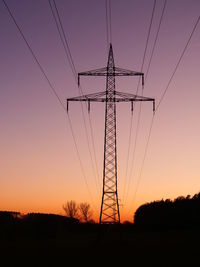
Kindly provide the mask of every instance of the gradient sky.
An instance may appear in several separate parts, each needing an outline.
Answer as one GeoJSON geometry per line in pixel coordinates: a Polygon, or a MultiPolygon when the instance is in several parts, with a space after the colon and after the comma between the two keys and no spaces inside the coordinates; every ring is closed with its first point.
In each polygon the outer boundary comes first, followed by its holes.
{"type": "MultiPolygon", "coordinates": [[[[0,0],[0,34],[1,38],[0,51],[0,158],[0,210],[13,210],[23,212],[45,212],[63,214],[62,205],[67,201],[72,199],[78,202],[90,202],[95,216],[99,216],[102,186],[103,149],[104,135],[104,104],[92,104],[90,116],[93,130],[98,169],[98,176],[100,187],[96,185],[86,138],[80,103],[70,103],[70,115],[84,170],[91,195],[89,194],[78,159],[69,125],[68,119],[50,89],[2,2],[0,0]]],[[[199,159],[200,143],[200,102],[200,24],[194,34],[188,48],[155,118],[147,155],[136,196],[133,200],[139,175],[152,116],[152,106],[149,102],[142,105],[142,113],[133,168],[129,186],[129,194],[125,203],[122,198],[124,191],[129,132],[131,119],[130,104],[119,104],[117,110],[118,184],[121,214],[122,220],[131,220],[135,209],[143,203],[164,198],[174,198],[180,195],[194,194],[200,191],[199,159]]],[[[65,54],[47,0],[7,0],[7,3],[36,55],[63,102],[66,98],[80,95],[65,54]]],[[[68,40],[71,52],[77,72],[104,67],[107,61],[106,20],[105,0],[58,0],[56,1],[68,40]]],[[[145,96],[154,97],[158,103],[167,84],[195,23],[200,13],[200,0],[168,0],[161,27],[155,52],[144,91],[145,96]]],[[[152,0],[111,0],[112,20],[112,41],[116,66],[140,72],[153,4],[152,0]]],[[[145,74],[164,2],[163,0],[157,0],[154,18],[144,68],[145,74]]],[[[105,78],[85,77],[81,81],[84,94],[105,90],[105,78]]],[[[116,80],[116,90],[124,92],[136,93],[137,77],[127,77],[116,80]]],[[[128,173],[129,173],[133,155],[138,110],[138,105],[133,115],[133,124],[128,173]]],[[[88,132],[90,134],[87,110],[84,108],[88,132]]],[[[93,155],[91,136],[90,137],[90,146],[93,155]]]]}

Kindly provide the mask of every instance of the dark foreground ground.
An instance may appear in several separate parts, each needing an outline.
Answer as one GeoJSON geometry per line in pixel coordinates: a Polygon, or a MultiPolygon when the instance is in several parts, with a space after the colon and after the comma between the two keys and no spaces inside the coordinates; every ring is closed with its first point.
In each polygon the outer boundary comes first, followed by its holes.
{"type": "Polygon", "coordinates": [[[102,226],[93,224],[78,224],[63,226],[54,228],[42,226],[36,227],[16,226],[1,228],[0,234],[0,266],[33,266],[73,266],[78,264],[91,265],[103,264],[112,266],[117,263],[125,265],[138,266],[200,266],[200,227],[187,227],[167,229],[145,229],[137,228],[133,225],[106,225],[102,226]]]}

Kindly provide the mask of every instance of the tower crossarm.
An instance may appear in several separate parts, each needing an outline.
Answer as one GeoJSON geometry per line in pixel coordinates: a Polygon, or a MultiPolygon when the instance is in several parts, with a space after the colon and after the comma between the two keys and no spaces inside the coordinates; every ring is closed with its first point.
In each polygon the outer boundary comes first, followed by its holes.
{"type": "Polygon", "coordinates": [[[117,67],[115,67],[115,76],[142,76],[143,78],[144,74],[145,73],[130,70],[117,67]]]}
{"type": "Polygon", "coordinates": [[[80,76],[141,76],[142,78],[142,85],[144,85],[144,73],[130,70],[117,67],[114,66],[112,70],[113,71],[108,71],[108,67],[105,67],[97,69],[87,71],[78,73],[78,85],[80,85],[80,76]]]}
{"type": "Polygon", "coordinates": [[[107,74],[107,68],[105,67],[101,68],[100,68],[92,70],[81,72],[78,73],[78,76],[99,76],[97,75],[102,76],[106,76],[107,74]]]}
{"type": "Polygon", "coordinates": [[[80,76],[107,76],[107,67],[103,67],[103,68],[96,69],[87,71],[81,72],[78,73],[78,87],[80,84],[80,76]]]}
{"type": "Polygon", "coordinates": [[[102,91],[104,92],[94,93],[93,93],[85,95],[69,98],[67,100],[67,111],[68,113],[69,106],[69,102],[87,102],[88,104],[88,111],[90,111],[90,102],[105,102],[106,100],[106,91],[102,91]]]}
{"type": "Polygon", "coordinates": [[[115,93],[117,97],[116,98],[116,102],[131,102],[131,109],[133,112],[133,102],[140,102],[147,101],[152,102],[153,106],[153,112],[155,112],[155,99],[153,98],[141,96],[128,93],[124,93],[122,92],[116,91],[116,93],[115,93]]]}
{"type": "Polygon", "coordinates": [[[127,93],[116,91],[115,94],[118,98],[124,100],[122,99],[127,99],[129,101],[155,101],[155,99],[153,98],[141,96],[129,93],[127,93]]]}
{"type": "Polygon", "coordinates": [[[89,94],[75,97],[69,98],[67,100],[67,112],[69,107],[69,102],[88,102],[88,110],[90,110],[90,102],[107,102],[105,101],[112,102],[131,102],[131,110],[133,110],[133,102],[139,102],[148,101],[153,103],[153,111],[155,111],[155,99],[153,98],[136,95],[128,93],[118,92],[120,91],[115,91],[115,97],[110,99],[106,98],[106,91],[101,91],[103,92],[93,93],[89,94]]]}
{"type": "Polygon", "coordinates": [[[93,101],[97,100],[98,103],[98,99],[103,99],[101,100],[105,99],[103,98],[106,94],[106,91],[103,91],[98,93],[93,93],[85,95],[75,97],[69,98],[66,100],[69,101],[93,101]]]}

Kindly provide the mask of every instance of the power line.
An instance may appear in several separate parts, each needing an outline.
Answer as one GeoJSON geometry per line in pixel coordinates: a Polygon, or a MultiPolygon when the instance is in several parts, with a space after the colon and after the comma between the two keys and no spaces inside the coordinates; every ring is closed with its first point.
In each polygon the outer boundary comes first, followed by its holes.
{"type": "MultiPolygon", "coordinates": [[[[70,127],[71,132],[73,139],[77,155],[81,169],[85,184],[86,184],[87,190],[89,194],[90,198],[94,208],[95,208],[95,207],[92,195],[90,190],[89,187],[85,173],[82,161],[80,155],[80,154],[76,140],[72,124],[69,114],[67,114],[68,119],[70,127]]],[[[97,215],[96,209],[94,209],[94,210],[97,215]]]]}
{"type": "MultiPolygon", "coordinates": [[[[141,73],[143,70],[144,64],[146,57],[147,50],[149,42],[150,35],[153,21],[155,10],[156,4],[156,0],[154,0],[153,4],[152,15],[151,13],[151,18],[148,31],[146,43],[143,57],[142,61],[141,70],[140,69],[141,73]]],[[[136,95],[138,94],[138,93],[140,82],[141,77],[139,77],[137,86],[136,95]]]]}
{"type": "MultiPolygon", "coordinates": [[[[129,177],[127,182],[127,177],[126,175],[125,178],[125,182],[123,198],[124,204],[125,204],[127,198],[129,193],[130,182],[132,174],[133,167],[135,160],[135,156],[137,144],[139,129],[141,114],[142,102],[140,102],[139,107],[139,111],[136,129],[136,133],[133,151],[133,154],[131,168],[129,177]],[[125,191],[125,187],[127,188],[125,191]],[[127,186],[125,185],[128,184],[127,186]]],[[[154,0],[153,5],[150,22],[148,30],[148,32],[145,47],[142,61],[141,68],[141,73],[143,70],[144,64],[146,56],[148,44],[149,44],[149,40],[154,16],[156,4],[156,0],[154,0]]],[[[128,149],[128,154],[130,150],[131,141],[132,133],[131,135],[132,129],[132,123],[133,117],[131,117],[131,123],[129,132],[128,149]]],[[[136,95],[138,94],[139,87],[141,76],[138,80],[136,95]]],[[[129,156],[127,157],[128,159],[126,165],[126,169],[128,169],[129,156]]],[[[142,89],[142,97],[143,95],[143,87],[142,89]]],[[[127,171],[126,170],[126,174],[127,176],[127,171]]]]}
{"type": "Polygon", "coordinates": [[[111,42],[112,44],[112,24],[111,20],[112,22],[111,15],[111,0],[105,0],[106,17],[106,31],[107,45],[107,49],[109,52],[109,48],[111,42]]]}
{"type": "Polygon", "coordinates": [[[24,35],[21,29],[15,19],[5,0],[2,0],[3,3],[13,21],[19,32],[22,38],[26,44],[37,65],[45,78],[49,85],[51,89],[51,91],[57,99],[63,110],[64,109],[65,111],[65,106],[62,102],[56,91],[54,87],[48,78],[44,69],[41,65],[32,49],[24,35]]]}
{"type": "Polygon", "coordinates": [[[125,176],[125,180],[123,192],[122,199],[123,202],[124,200],[126,190],[126,186],[128,173],[129,160],[130,156],[130,150],[131,142],[132,132],[133,122],[133,118],[131,117],[130,127],[129,131],[128,144],[128,150],[126,159],[126,163],[125,176]]]}
{"type": "MultiPolygon", "coordinates": [[[[76,84],[77,84],[77,80],[78,74],[76,70],[74,62],[72,56],[67,39],[59,12],[55,0],[53,0],[54,6],[58,18],[58,22],[56,17],[50,0],[48,0],[55,23],[62,43],[70,66],[75,79],[76,84]]],[[[98,177],[98,170],[96,157],[96,153],[95,149],[93,132],[91,120],[90,115],[89,118],[89,123],[91,134],[92,144],[94,157],[94,161],[93,162],[92,152],[90,146],[89,136],[87,128],[85,116],[83,107],[83,103],[81,101],[81,109],[83,118],[83,122],[86,135],[86,139],[90,157],[92,167],[92,171],[93,171],[98,194],[100,195],[100,188],[99,190],[100,185],[98,177]]],[[[83,95],[83,91],[81,86],[78,86],[79,91],[81,95],[83,95]]]]}
{"type": "Polygon", "coordinates": [[[71,54],[67,40],[63,27],[61,21],[57,7],[55,1],[53,1],[55,10],[56,10],[57,17],[56,16],[54,12],[53,7],[51,3],[51,0],[48,0],[51,11],[56,25],[56,27],[58,31],[60,39],[64,49],[68,62],[72,71],[72,73],[77,83],[77,74],[72,58],[71,54]],[[60,28],[59,26],[60,24],[60,28]],[[58,17],[58,20],[57,18],[58,17]]]}
{"type": "MultiPolygon", "coordinates": [[[[139,176],[137,180],[135,189],[131,203],[134,203],[138,189],[141,181],[144,165],[146,158],[149,146],[151,136],[153,125],[154,120],[155,116],[155,114],[154,112],[150,125],[149,132],[147,137],[147,141],[145,147],[144,155],[142,161],[141,167],[139,172],[139,176]]],[[[129,211],[128,214],[130,211],[129,209],[129,211]]]]}
{"type": "MultiPolygon", "coordinates": [[[[5,0],[2,0],[3,3],[5,7],[13,21],[19,32],[22,38],[26,44],[35,62],[39,68],[45,78],[51,89],[51,91],[57,99],[59,103],[59,104],[62,108],[64,110],[69,122],[71,132],[76,150],[78,158],[80,164],[83,177],[86,184],[87,189],[93,204],[93,201],[91,193],[88,185],[83,167],[83,166],[77,144],[73,130],[72,124],[69,116],[66,112],[65,106],[60,98],[57,93],[56,90],[50,81],[44,69],[40,63],[37,57],[31,47],[25,36],[22,31],[10,9],[7,4],[5,0]]],[[[93,205],[94,207],[94,204],[93,205]]]]}
{"type": "MultiPolygon", "coordinates": [[[[85,117],[84,112],[83,105],[81,102],[81,107],[83,118],[84,126],[86,134],[87,143],[91,161],[92,165],[92,169],[94,174],[95,180],[96,185],[98,194],[100,194],[100,186],[98,176],[98,170],[96,156],[96,152],[94,142],[93,129],[90,116],[89,114],[89,125],[91,134],[92,144],[94,157],[94,161],[93,163],[93,161],[92,153],[90,147],[89,137],[87,129],[85,117]],[[95,166],[94,168],[94,163],[95,162],[95,166]],[[96,171],[95,173],[95,169],[96,167],[96,171]]],[[[59,20],[60,27],[61,27],[67,49],[70,59],[69,63],[70,63],[73,73],[75,73],[74,77],[75,79],[76,84],[77,84],[77,80],[78,74],[76,70],[74,62],[72,56],[67,39],[62,22],[61,17],[60,19],[59,11],[56,4],[55,0],[53,0],[59,20]]],[[[78,88],[80,94],[83,95],[83,91],[81,85],[79,85],[78,88]]],[[[86,106],[86,103],[85,104],[86,106]]]]}
{"type": "MultiPolygon", "coordinates": [[[[155,38],[153,45],[152,51],[151,52],[150,59],[148,64],[147,71],[145,77],[145,82],[146,82],[149,72],[152,60],[155,50],[158,39],[159,34],[161,26],[163,20],[164,14],[166,8],[167,0],[165,0],[161,14],[161,16],[159,22],[158,27],[155,38]]],[[[135,138],[136,140],[138,136],[139,122],[140,124],[141,110],[141,102],[140,104],[140,108],[139,112],[138,121],[136,129],[136,138],[135,138]]],[[[154,1],[154,6],[153,8],[155,12],[155,7],[156,3],[154,1]]],[[[136,141],[134,147],[134,152],[133,152],[134,154],[135,155],[135,151],[136,141]]],[[[144,54],[146,53],[147,47],[146,45],[145,49],[145,53],[144,54]]],[[[151,20],[151,21],[150,25],[152,23],[152,19],[151,20]]],[[[142,65],[143,66],[144,64],[144,60],[142,65]]],[[[135,159],[135,156],[133,158],[134,159],[135,159]]],[[[148,36],[147,39],[149,38],[148,36]]],[[[132,161],[134,162],[134,160],[132,161]]],[[[148,35],[149,37],[149,34],[148,35]]]]}
{"type": "Polygon", "coordinates": [[[146,73],[145,78],[145,84],[149,73],[149,72],[152,60],[155,50],[155,49],[157,42],[161,26],[163,20],[164,14],[166,8],[167,0],[165,0],[162,11],[158,27],[156,35],[153,46],[151,53],[149,62],[146,73]]]}
{"type": "Polygon", "coordinates": [[[69,56],[68,59],[69,57],[69,62],[71,67],[74,74],[74,76],[77,84],[77,75],[78,77],[74,62],[72,58],[72,56],[69,46],[65,31],[64,30],[64,29],[60,16],[55,0],[53,0],[54,6],[56,11],[57,17],[58,15],[59,24],[61,28],[62,33],[64,38],[65,44],[67,48],[67,51],[69,56]]]}
{"type": "Polygon", "coordinates": [[[100,178],[98,170],[97,160],[95,146],[94,137],[94,133],[91,120],[90,113],[89,114],[89,118],[88,116],[89,120],[89,124],[91,135],[92,144],[94,149],[94,160],[96,169],[97,179],[97,188],[99,188],[98,192],[99,192],[100,195],[100,178]]]}
{"type": "MultiPolygon", "coordinates": [[[[158,27],[155,38],[153,46],[151,53],[150,58],[148,65],[147,70],[145,77],[145,82],[146,82],[149,72],[152,60],[155,50],[156,45],[158,38],[161,26],[163,19],[164,13],[166,8],[167,0],[165,0],[162,11],[158,26],[158,27]]],[[[150,138],[152,128],[153,124],[153,118],[152,120],[148,136],[147,143],[145,148],[144,157],[142,162],[142,166],[139,174],[139,178],[138,178],[136,187],[134,196],[135,195],[136,195],[137,190],[140,182],[140,178],[142,174],[142,170],[144,165],[145,157],[146,159],[147,150],[150,138]]],[[[141,113],[141,109],[139,112],[141,113]]],[[[137,134],[137,129],[136,132],[137,134]]],[[[154,119],[154,116],[153,117],[154,119]]]]}
{"type": "Polygon", "coordinates": [[[111,25],[112,27],[112,23],[111,8],[111,0],[108,0],[109,15],[109,23],[110,37],[110,43],[112,43],[112,28],[111,25]]]}
{"type": "Polygon", "coordinates": [[[145,149],[145,153],[143,159],[142,164],[139,175],[139,179],[138,179],[133,198],[132,203],[135,201],[136,196],[139,186],[142,176],[144,165],[146,158],[149,145],[151,134],[153,126],[153,121],[154,123],[155,116],[164,98],[169,87],[180,64],[191,40],[194,33],[200,21],[200,15],[197,19],[197,20],[187,41],[177,63],[166,87],[163,93],[155,110],[155,112],[150,125],[150,129],[149,132],[145,149]]]}
{"type": "Polygon", "coordinates": [[[109,41],[110,43],[109,37],[108,22],[108,15],[107,4],[107,0],[105,0],[105,4],[106,14],[106,35],[107,47],[107,51],[109,51],[109,41]]]}
{"type": "Polygon", "coordinates": [[[200,20],[200,16],[199,16],[194,26],[187,42],[184,48],[176,65],[173,72],[165,89],[156,107],[156,112],[160,106],[160,105],[164,98],[170,85],[173,78],[180,64],[183,57],[190,42],[195,31],[200,20]]]}

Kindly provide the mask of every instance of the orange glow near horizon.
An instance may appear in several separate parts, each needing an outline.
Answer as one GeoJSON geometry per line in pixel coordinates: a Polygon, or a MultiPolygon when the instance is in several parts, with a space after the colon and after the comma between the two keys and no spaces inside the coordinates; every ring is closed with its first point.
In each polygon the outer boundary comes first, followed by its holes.
{"type": "MultiPolygon", "coordinates": [[[[3,51],[0,63],[1,72],[0,89],[0,123],[1,127],[0,142],[0,210],[17,211],[24,213],[34,212],[64,214],[62,205],[71,200],[90,203],[94,218],[98,223],[101,202],[104,142],[104,103],[91,103],[90,116],[84,104],[84,117],[79,103],[70,103],[69,113],[76,141],[75,145],[68,119],[23,41],[1,1],[0,6],[1,13],[0,20],[2,35],[1,46],[3,51]],[[88,136],[88,141],[84,124],[85,119],[88,136]],[[95,155],[97,163],[95,167],[95,155]]],[[[199,87],[200,81],[200,61],[198,56],[200,47],[200,26],[199,24],[155,117],[144,165],[141,172],[152,116],[152,104],[143,103],[137,139],[136,132],[140,106],[136,104],[132,118],[130,104],[117,103],[117,149],[118,171],[118,192],[121,218],[122,222],[126,220],[133,221],[133,214],[139,206],[147,202],[181,196],[193,195],[200,191],[199,159],[200,143],[200,109],[199,105],[200,93],[199,87]],[[131,119],[132,123],[131,142],[129,142],[131,119]]],[[[9,5],[29,42],[61,100],[65,106],[66,99],[80,94],[64,52],[47,2],[43,1],[10,1],[9,5]]],[[[155,98],[158,103],[167,85],[196,20],[199,15],[200,1],[184,1],[177,1],[168,1],[159,34],[144,90],[144,96],[155,98]]],[[[69,41],[71,52],[77,72],[106,66],[107,61],[107,48],[105,18],[105,5],[101,1],[59,1],[59,9],[69,41]]],[[[112,42],[116,66],[140,72],[152,9],[153,1],[128,1],[125,6],[123,0],[112,2],[112,42]]],[[[163,6],[163,1],[157,1],[154,18],[143,70],[146,74],[163,6]]],[[[85,77],[81,81],[84,95],[105,90],[105,78],[85,77]]],[[[116,77],[116,90],[136,94],[138,77],[116,77]]],[[[138,94],[143,94],[140,86],[138,94]]]]}

